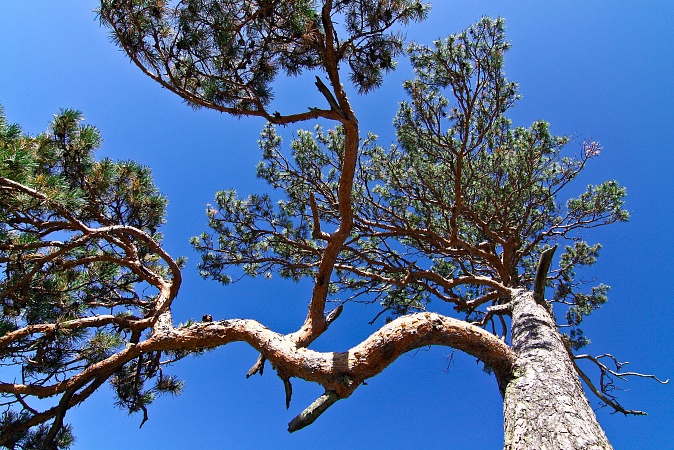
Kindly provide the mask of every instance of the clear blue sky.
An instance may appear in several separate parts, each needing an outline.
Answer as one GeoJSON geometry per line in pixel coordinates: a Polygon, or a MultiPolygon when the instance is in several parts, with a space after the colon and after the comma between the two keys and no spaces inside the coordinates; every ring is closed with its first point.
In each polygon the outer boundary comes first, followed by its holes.
{"type": "MultiPolygon", "coordinates": [[[[523,99],[510,115],[518,126],[540,119],[551,121],[553,132],[597,139],[605,146],[577,186],[615,178],[627,187],[631,222],[598,230],[588,239],[605,245],[593,275],[612,287],[609,304],[589,318],[584,329],[594,342],[586,350],[595,354],[610,352],[630,363],[629,369],[669,378],[674,374],[673,252],[674,206],[674,83],[674,2],[667,0],[636,2],[610,0],[550,2],[530,1],[444,1],[437,2],[428,20],[407,30],[410,38],[424,43],[463,29],[483,15],[504,16],[513,48],[505,58],[508,77],[519,82],[523,99]]],[[[168,223],[164,228],[166,246],[172,255],[190,257],[183,288],[173,307],[177,321],[210,313],[216,318],[251,317],[282,333],[295,330],[304,318],[310,285],[248,280],[227,288],[199,279],[194,268],[198,258],[189,247],[188,238],[205,229],[204,209],[216,190],[233,187],[245,194],[265,188],[253,173],[259,154],[256,143],[263,121],[252,119],[239,120],[209,111],[194,111],[139,72],[110,42],[94,17],[95,1],[0,1],[0,99],[10,122],[20,123],[29,133],[42,132],[58,108],[70,107],[82,110],[88,122],[99,127],[105,140],[99,155],[120,159],[133,159],[153,168],[157,185],[169,197],[168,223]]],[[[257,355],[243,344],[227,346],[204,356],[185,360],[173,370],[187,382],[183,396],[156,400],[150,410],[150,420],[139,431],[140,417],[118,412],[106,387],[66,417],[77,433],[76,449],[302,448],[427,448],[496,449],[502,446],[502,403],[493,377],[483,374],[472,359],[457,354],[449,365],[449,348],[434,348],[405,356],[346,400],[337,403],[312,426],[290,436],[286,424],[323,391],[320,387],[295,380],[292,408],[285,410],[282,384],[273,371],[246,381],[244,375],[257,355]]],[[[599,419],[616,449],[674,449],[674,386],[632,379],[619,396],[624,407],[647,410],[648,417],[625,417],[598,410],[599,419]]],[[[391,121],[402,95],[399,82],[410,75],[404,63],[379,92],[362,99],[354,97],[362,129],[375,131],[386,145],[392,139],[391,121]]],[[[374,331],[367,323],[379,310],[348,304],[340,320],[313,346],[319,350],[345,350],[374,331]]],[[[298,81],[282,83],[277,96],[279,105],[311,106],[313,85],[298,81]]]]}

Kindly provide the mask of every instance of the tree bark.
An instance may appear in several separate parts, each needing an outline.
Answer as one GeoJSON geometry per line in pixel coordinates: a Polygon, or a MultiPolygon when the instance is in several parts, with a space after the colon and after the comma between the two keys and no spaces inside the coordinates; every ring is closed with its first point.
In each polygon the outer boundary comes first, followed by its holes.
{"type": "Polygon", "coordinates": [[[535,302],[532,292],[520,292],[513,301],[512,324],[512,346],[517,359],[510,379],[504,381],[504,426],[505,430],[504,445],[505,450],[569,450],[608,449],[612,448],[586,397],[572,362],[570,354],[559,332],[552,314],[544,304],[535,302]]]}

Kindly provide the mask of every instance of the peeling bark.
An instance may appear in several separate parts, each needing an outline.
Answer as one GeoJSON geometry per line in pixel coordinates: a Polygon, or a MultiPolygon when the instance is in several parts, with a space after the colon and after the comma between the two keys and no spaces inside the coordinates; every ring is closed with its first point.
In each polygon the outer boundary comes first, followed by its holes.
{"type": "Polygon", "coordinates": [[[293,341],[292,337],[276,333],[253,320],[232,320],[196,324],[186,328],[176,329],[163,335],[158,335],[136,346],[135,352],[145,352],[172,349],[190,350],[215,347],[236,341],[244,341],[263,354],[283,376],[299,378],[321,384],[328,390],[333,390],[342,398],[349,397],[361,382],[380,373],[401,355],[416,348],[432,345],[441,345],[456,348],[474,356],[485,362],[502,379],[510,372],[514,361],[514,355],[506,344],[489,332],[463,321],[432,313],[420,313],[402,317],[386,325],[356,346],[345,352],[318,352],[304,348],[293,341]]]}
{"type": "Polygon", "coordinates": [[[505,450],[551,450],[560,449],[569,450],[608,449],[612,448],[599,424],[582,388],[569,354],[550,312],[542,305],[535,301],[531,292],[518,292],[513,301],[512,330],[512,348],[518,357],[511,378],[505,382],[504,405],[505,450]]]}
{"type": "Polygon", "coordinates": [[[333,390],[342,398],[348,397],[362,381],[377,375],[403,354],[414,349],[431,345],[442,345],[459,349],[484,361],[498,376],[503,377],[511,371],[515,358],[509,347],[493,334],[466,322],[433,313],[420,313],[402,317],[381,328],[358,345],[345,352],[319,352],[299,346],[290,336],[277,333],[253,320],[237,319],[195,324],[188,327],[159,330],[149,338],[114,355],[59,383],[41,386],[6,383],[0,383],[0,392],[48,397],[60,394],[74,386],[102,376],[107,377],[125,363],[143,354],[159,351],[178,350],[194,350],[217,347],[239,341],[246,342],[259,351],[286,377],[294,377],[321,384],[328,390],[333,390]]]}

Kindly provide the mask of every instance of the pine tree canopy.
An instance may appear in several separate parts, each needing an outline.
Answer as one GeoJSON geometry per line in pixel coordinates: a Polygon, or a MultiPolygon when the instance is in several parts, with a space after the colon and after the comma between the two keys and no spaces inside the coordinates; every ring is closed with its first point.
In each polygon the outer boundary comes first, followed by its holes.
{"type": "Polygon", "coordinates": [[[274,97],[272,84],[278,74],[297,75],[306,70],[317,69],[327,73],[333,85],[337,79],[334,73],[339,66],[346,65],[350,70],[350,79],[358,92],[365,93],[381,85],[384,74],[395,67],[395,57],[403,51],[403,35],[392,31],[394,25],[424,19],[429,7],[418,1],[381,1],[249,0],[205,0],[171,1],[103,0],[99,12],[102,23],[114,30],[113,39],[146,74],[178,94],[194,107],[206,107],[238,115],[258,115],[276,123],[287,123],[321,117],[334,118],[335,110],[314,110],[286,115],[270,113],[266,108],[274,97]]]}
{"type": "MultiPolygon", "coordinates": [[[[179,288],[181,260],[172,260],[160,247],[161,235],[156,230],[164,221],[166,200],[155,187],[149,169],[131,161],[94,160],[93,154],[102,141],[96,127],[82,124],[82,114],[74,110],[64,110],[55,116],[48,131],[36,137],[26,136],[17,125],[9,125],[0,111],[0,308],[0,356],[2,365],[20,368],[19,379],[28,389],[16,396],[3,393],[2,397],[23,405],[22,395],[42,397],[56,394],[61,380],[73,380],[81,372],[94,371],[97,363],[115,356],[124,347],[139,342],[141,331],[152,325],[154,314],[169,307],[179,288]]],[[[121,404],[131,411],[143,409],[157,393],[178,393],[181,384],[169,376],[162,376],[157,353],[147,355],[111,372],[105,371],[90,379],[69,384],[62,401],[71,406],[84,400],[111,376],[121,404]],[[154,387],[143,389],[143,380],[155,377],[154,387]]],[[[49,428],[41,423],[55,415],[56,407],[42,413],[26,408],[18,414],[10,410],[3,413],[0,430],[11,430],[17,423],[22,425],[18,432],[3,431],[2,444],[22,445],[26,448],[48,435],[49,428]],[[29,425],[39,425],[35,430],[27,430],[29,425]]],[[[60,447],[67,447],[71,441],[69,429],[54,427],[60,447]]]]}
{"type": "Polygon", "coordinates": [[[519,97],[517,84],[505,78],[504,61],[509,48],[503,19],[484,18],[466,30],[427,44],[408,44],[400,30],[407,23],[424,19],[430,7],[416,0],[101,0],[98,18],[137,68],[194,107],[267,119],[258,142],[261,155],[256,174],[270,189],[243,197],[233,189],[219,191],[207,212],[208,230],[190,240],[200,257],[200,276],[227,284],[245,277],[281,277],[313,285],[303,326],[289,335],[278,333],[252,319],[213,320],[211,315],[174,326],[170,308],[180,289],[184,259],[170,256],[162,246],[160,228],[165,221],[167,200],[155,186],[150,169],[135,162],[94,157],[103,139],[77,110],[60,110],[45,133],[32,137],[0,115],[0,363],[16,377],[0,381],[0,444],[10,448],[68,448],[73,442],[72,428],[63,421],[67,412],[109,381],[119,407],[148,419],[148,407],[159,394],[180,394],[184,382],[165,372],[174,361],[241,340],[261,354],[247,376],[262,372],[267,360],[282,380],[289,406],[293,377],[322,385],[326,392],[288,425],[291,432],[310,424],[333,403],[348,396],[407,351],[431,345],[451,346],[477,358],[497,379],[502,395],[515,376],[521,354],[514,343],[515,307],[528,292],[546,312],[574,380],[580,376],[601,401],[622,413],[642,414],[620,406],[604,379],[629,375],[588,356],[602,371],[598,389],[573,362],[572,352],[589,343],[580,327],[584,318],[607,301],[608,286],[579,276],[596,262],[602,245],[586,241],[586,230],[628,220],[624,189],[613,179],[581,187],[578,175],[603,151],[599,142],[552,134],[548,123],[512,124],[510,117],[519,97]],[[364,95],[376,89],[404,55],[412,63],[413,78],[404,82],[405,96],[393,119],[395,143],[383,146],[374,132],[363,134],[348,95],[364,95]],[[339,316],[346,304],[375,303],[379,330],[348,351],[323,353],[308,348],[339,316]],[[302,111],[270,111],[277,77],[314,74],[322,103],[302,111]],[[282,127],[305,120],[316,126],[287,134],[282,127]],[[561,248],[548,271],[554,250],[561,248]]]}
{"type": "MultiPolygon", "coordinates": [[[[409,100],[402,102],[394,122],[399,142],[387,149],[377,144],[377,135],[371,134],[361,141],[351,200],[354,208],[354,227],[337,258],[330,293],[335,299],[358,298],[381,305],[394,316],[425,310],[431,300],[449,302],[471,322],[482,322],[489,307],[496,305],[514,288],[532,288],[536,265],[544,249],[567,242],[559,267],[547,282],[555,288],[554,301],[568,305],[567,319],[576,348],[586,342],[578,326],[584,317],[605,302],[608,286],[601,284],[585,290],[574,276],[576,268],[594,264],[601,245],[582,241],[581,230],[628,219],[623,203],[625,190],[614,181],[588,186],[581,194],[564,202],[562,189],[571,184],[589,160],[599,155],[598,142],[569,143],[570,138],[551,135],[548,124],[540,120],[529,127],[513,127],[505,113],[517,102],[517,85],[504,77],[503,58],[508,48],[502,20],[484,19],[466,31],[434,43],[432,47],[413,45],[409,52],[417,77],[404,83],[409,100]]],[[[239,198],[233,190],[220,192],[208,214],[211,231],[192,241],[202,255],[201,274],[228,284],[233,266],[252,276],[275,273],[297,280],[304,276],[315,277],[329,236],[322,231],[339,225],[338,175],[344,148],[344,129],[300,131],[290,144],[291,158],[284,157],[282,140],[271,123],[263,129],[259,143],[263,156],[256,173],[283,197],[275,205],[269,193],[239,198]]]]}

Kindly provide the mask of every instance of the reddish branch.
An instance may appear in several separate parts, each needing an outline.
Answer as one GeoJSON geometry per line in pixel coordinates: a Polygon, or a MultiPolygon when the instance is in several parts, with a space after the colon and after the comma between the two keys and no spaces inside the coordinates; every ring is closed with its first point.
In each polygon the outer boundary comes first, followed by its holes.
{"type": "MultiPolygon", "coordinates": [[[[380,373],[401,355],[416,348],[432,345],[449,346],[463,351],[478,358],[495,371],[498,376],[505,376],[511,369],[515,361],[515,355],[505,343],[491,333],[462,321],[433,313],[420,313],[399,318],[383,327],[358,345],[344,352],[317,352],[300,346],[290,337],[272,331],[256,321],[239,319],[197,324],[182,328],[173,328],[154,335],[136,345],[130,345],[124,350],[61,382],[46,386],[5,383],[0,384],[0,392],[21,395],[30,395],[43,398],[63,394],[76,387],[89,385],[85,390],[73,396],[67,405],[74,406],[90,394],[91,387],[89,383],[100,384],[97,380],[104,380],[125,364],[143,354],[160,351],[185,350],[192,351],[216,347],[239,341],[246,342],[264,355],[285,378],[295,377],[320,384],[328,391],[334,391],[339,398],[347,398],[364,381],[380,373]]],[[[30,424],[40,423],[55,417],[59,409],[53,408],[36,416],[30,424]]]]}
{"type": "MultiPolygon", "coordinates": [[[[108,316],[85,317],[56,324],[28,325],[0,338],[0,345],[6,346],[20,339],[33,335],[47,335],[60,329],[71,330],[114,325],[136,332],[156,325],[152,336],[117,353],[60,382],[49,385],[0,384],[0,392],[40,397],[63,396],[59,405],[34,416],[19,426],[25,429],[53,418],[62,418],[64,411],[85,399],[105,380],[130,361],[146,353],[177,350],[192,351],[220,346],[237,341],[245,341],[271,361],[287,385],[291,376],[321,384],[326,390],[327,399],[346,398],[365,380],[378,374],[402,354],[413,349],[430,345],[446,345],[462,350],[482,360],[498,374],[507,375],[514,362],[514,356],[509,347],[493,335],[473,325],[436,314],[424,313],[402,317],[387,325],[354,348],[341,353],[320,353],[304,348],[322,333],[341,311],[325,315],[328,282],[340,251],[353,226],[353,215],[350,197],[358,147],[358,127],[355,119],[344,120],[347,142],[343,160],[339,191],[340,226],[327,239],[328,243],[317,273],[315,286],[305,325],[296,333],[286,336],[273,332],[254,320],[234,320],[197,324],[184,328],[174,328],[170,322],[169,305],[177,293],[180,282],[180,273],[174,261],[146,233],[132,227],[116,226],[93,228],[82,223],[64,211],[60,211],[67,221],[67,228],[80,232],[88,239],[112,239],[116,236],[130,236],[144,243],[170,266],[173,277],[170,281],[144,268],[132,244],[114,242],[126,248],[126,257],[117,261],[133,270],[161,291],[153,313],[144,318],[108,316]]],[[[331,403],[319,402],[321,406],[295,420],[291,428],[296,429],[313,421],[331,403]]],[[[3,186],[49,202],[45,195],[3,178],[3,186]]],[[[345,103],[343,92],[336,95],[345,103]]],[[[354,117],[349,109],[346,116],[354,117]]]]}
{"type": "MultiPolygon", "coordinates": [[[[40,384],[0,383],[0,393],[14,394],[24,406],[21,396],[49,397],[61,395],[58,406],[34,415],[12,431],[20,431],[55,418],[50,435],[55,436],[67,409],[79,403],[126,364],[147,354],[166,352],[193,352],[243,341],[261,353],[260,360],[247,374],[262,373],[264,361],[269,360],[284,382],[287,405],[292,393],[291,377],[321,384],[326,393],[289,424],[291,432],[308,425],[337,400],[348,397],[366,380],[379,374],[402,354],[417,348],[433,345],[449,346],[475,356],[494,371],[499,382],[508,379],[516,362],[516,355],[505,342],[493,334],[467,322],[428,312],[403,316],[384,326],[355,347],[343,352],[318,352],[307,348],[339,315],[342,307],[325,314],[330,283],[336,268],[389,285],[414,283],[467,311],[513,295],[512,269],[521,255],[517,253],[521,229],[504,228],[497,231],[470,206],[462,180],[469,153],[478,143],[470,141],[469,119],[465,121],[460,148],[454,149],[455,163],[452,168],[453,204],[442,204],[449,221],[446,235],[412,226],[394,212],[368,198],[370,203],[405,225],[400,227],[355,216],[353,200],[360,141],[358,121],[341,82],[339,65],[349,46],[367,34],[358,35],[339,46],[332,20],[333,1],[325,0],[320,13],[321,29],[313,25],[303,38],[320,56],[327,85],[317,77],[316,86],[329,105],[329,109],[312,108],[307,112],[284,115],[267,112],[263,99],[249,86],[238,84],[243,94],[235,100],[249,101],[250,109],[219,105],[176,80],[174,55],[164,53],[159,35],[151,35],[158,59],[144,58],[142,51],[122,39],[117,40],[131,59],[145,74],[192,104],[232,114],[262,117],[275,124],[286,124],[320,118],[339,122],[344,132],[344,149],[340,155],[336,205],[338,215],[334,230],[321,230],[321,219],[314,192],[309,199],[315,238],[326,241],[317,268],[306,318],[300,330],[287,335],[276,333],[254,320],[238,319],[199,323],[177,328],[172,325],[170,307],[179,290],[181,279],[179,266],[150,235],[134,227],[109,224],[96,228],[82,223],[41,193],[5,178],[0,178],[0,189],[14,191],[50,203],[63,219],[53,229],[82,234],[69,244],[102,239],[118,250],[114,263],[129,269],[141,279],[158,289],[159,293],[144,318],[105,315],[80,318],[53,324],[28,325],[0,337],[0,347],[8,347],[24,338],[52,335],[59,330],[78,330],[113,325],[132,332],[132,337],[124,349],[75,373],[69,371],[56,383],[51,378],[40,384]],[[361,236],[382,238],[403,236],[432,249],[439,254],[489,268],[489,276],[461,268],[463,275],[449,278],[430,270],[421,270],[408,260],[400,267],[381,262],[346,243],[356,223],[361,236]],[[460,222],[467,218],[494,243],[490,248],[460,237],[460,222]],[[163,261],[170,275],[154,270],[139,257],[136,242],[145,246],[163,261]],[[485,292],[469,301],[454,297],[451,290],[464,285],[479,286],[485,292]],[[339,257],[345,253],[354,254],[367,263],[366,269],[344,263],[339,257]],[[153,331],[143,340],[139,340],[144,329],[153,331]],[[501,254],[496,253],[495,244],[502,247],[501,254]]],[[[539,267],[534,296],[541,303],[552,251],[548,252],[544,266],[539,267]]],[[[510,305],[491,305],[479,325],[484,326],[492,317],[510,313],[510,305]]],[[[40,257],[44,260],[25,277],[26,281],[48,262],[66,253],[70,247],[40,257]]],[[[460,94],[458,98],[467,118],[473,114],[472,106],[460,94]]],[[[111,16],[104,18],[119,36],[126,32],[111,16]]],[[[429,122],[428,127],[440,136],[440,128],[429,122]]],[[[68,264],[84,264],[90,261],[85,258],[68,264]]],[[[591,390],[598,392],[580,371],[591,390]]],[[[302,251],[318,251],[306,245],[302,251]]],[[[396,21],[390,20],[386,29],[396,21]]]]}

